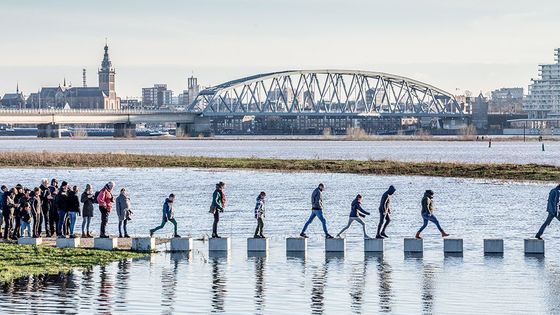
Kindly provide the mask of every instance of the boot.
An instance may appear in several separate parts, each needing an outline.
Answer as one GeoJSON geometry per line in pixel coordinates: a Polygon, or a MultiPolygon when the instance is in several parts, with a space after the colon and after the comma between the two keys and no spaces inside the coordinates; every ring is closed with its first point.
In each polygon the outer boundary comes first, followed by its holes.
{"type": "Polygon", "coordinates": [[[384,237],[379,234],[377,234],[376,237],[376,239],[384,239],[384,237]]]}
{"type": "Polygon", "coordinates": [[[304,238],[308,238],[308,237],[305,233],[301,232],[303,233],[300,233],[300,237],[304,238]]]}
{"type": "Polygon", "coordinates": [[[82,233],[81,237],[83,238],[87,238],[88,236],[84,233],[82,233]]]}
{"type": "Polygon", "coordinates": [[[381,236],[385,238],[389,238],[384,231],[380,233],[381,236]]]}
{"type": "Polygon", "coordinates": [[[442,231],[441,234],[442,237],[446,237],[450,235],[444,231],[442,231]]]}
{"type": "Polygon", "coordinates": [[[421,239],[420,232],[417,232],[415,238],[417,239],[421,239]]]}

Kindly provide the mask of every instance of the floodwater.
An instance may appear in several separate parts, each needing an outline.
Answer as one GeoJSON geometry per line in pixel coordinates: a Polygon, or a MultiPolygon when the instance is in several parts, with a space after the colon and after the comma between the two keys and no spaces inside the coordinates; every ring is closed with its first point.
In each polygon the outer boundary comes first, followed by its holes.
{"type": "MultiPolygon", "coordinates": [[[[41,177],[55,177],[83,187],[88,181],[98,188],[109,179],[115,180],[117,187],[128,187],[136,214],[129,224],[129,234],[146,236],[149,228],[158,225],[163,198],[172,191],[177,194],[176,213],[180,235],[198,237],[209,233],[212,220],[208,210],[214,183],[220,180],[226,181],[227,208],[220,222],[221,235],[232,237],[233,249],[228,257],[208,255],[207,243],[197,241],[192,255],[160,253],[142,259],[121,261],[56,276],[24,278],[2,285],[0,292],[0,310],[4,313],[81,313],[184,314],[188,313],[267,314],[367,314],[380,313],[411,314],[551,314],[560,312],[560,240],[557,236],[560,225],[555,221],[545,233],[547,253],[545,257],[523,256],[523,238],[533,236],[545,217],[546,199],[551,186],[535,183],[443,178],[317,173],[296,173],[183,169],[6,169],[0,170],[0,177],[6,183],[38,184],[41,177]],[[373,235],[377,219],[376,210],[380,196],[390,183],[396,186],[393,221],[386,232],[392,237],[386,241],[384,256],[364,255],[361,228],[353,225],[347,233],[346,255],[324,255],[322,232],[318,220],[310,226],[309,250],[306,257],[286,256],[285,237],[297,235],[309,214],[310,194],[319,182],[325,183],[325,214],[331,234],[336,234],[346,223],[351,201],[358,192],[364,195],[364,208],[374,213],[366,219],[369,233],[373,235]],[[441,241],[433,224],[424,233],[424,257],[404,256],[402,249],[403,238],[412,236],[421,223],[419,202],[424,189],[435,190],[436,214],[445,229],[455,237],[464,238],[464,256],[444,256],[441,241]],[[245,245],[246,238],[252,235],[255,224],[253,217],[254,199],[260,190],[267,191],[268,198],[265,233],[272,239],[267,257],[248,256],[245,245]],[[504,256],[483,256],[482,242],[483,238],[505,238],[504,256]]],[[[117,232],[116,214],[110,214],[110,231],[113,235],[117,232]]],[[[157,236],[172,236],[172,227],[168,226],[157,236]]],[[[99,216],[97,211],[91,226],[99,226],[99,216]]]]}
{"type": "Polygon", "coordinates": [[[243,157],[307,159],[391,160],[408,161],[430,161],[480,163],[515,163],[524,164],[528,163],[560,165],[560,140],[544,143],[545,151],[542,151],[542,143],[534,141],[529,142],[515,141],[494,141],[490,149],[487,141],[331,141],[297,140],[229,140],[223,139],[201,140],[167,140],[145,139],[124,140],[104,139],[57,139],[41,140],[33,138],[29,139],[0,139],[0,151],[51,151],[74,152],[107,152],[167,155],[221,157],[243,157]]]}

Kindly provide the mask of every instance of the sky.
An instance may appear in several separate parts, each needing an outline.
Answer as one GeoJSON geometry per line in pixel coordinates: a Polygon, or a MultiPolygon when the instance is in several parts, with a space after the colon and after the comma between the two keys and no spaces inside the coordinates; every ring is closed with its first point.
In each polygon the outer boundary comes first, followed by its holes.
{"type": "Polygon", "coordinates": [[[88,1],[66,0],[0,0],[0,94],[14,91],[17,83],[25,95],[36,91],[43,86],[58,86],[65,78],[75,86],[82,85],[82,68],[87,68],[88,86],[97,86],[97,71],[103,55],[103,47],[107,38],[111,60],[116,70],[116,93],[123,98],[141,96],[141,88],[164,82],[177,94],[186,88],[187,76],[195,75],[204,87],[256,73],[289,69],[354,69],[385,72],[420,80],[456,94],[468,90],[474,93],[485,92],[502,87],[527,87],[531,79],[538,76],[538,64],[554,62],[554,48],[560,47],[560,0],[468,0],[383,0],[198,0],[102,0],[88,1]]]}

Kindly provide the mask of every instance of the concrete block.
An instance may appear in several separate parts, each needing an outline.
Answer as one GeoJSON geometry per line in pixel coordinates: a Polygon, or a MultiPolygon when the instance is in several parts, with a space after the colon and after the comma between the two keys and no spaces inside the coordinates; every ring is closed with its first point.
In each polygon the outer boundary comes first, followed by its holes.
{"type": "Polygon", "coordinates": [[[484,239],[484,253],[493,254],[500,254],[504,252],[504,244],[503,239],[484,239]]]}
{"type": "Polygon", "coordinates": [[[61,248],[75,248],[80,247],[81,240],[79,239],[81,238],[57,238],[56,241],[56,247],[61,248]]]}
{"type": "Polygon", "coordinates": [[[180,238],[171,238],[170,245],[170,250],[173,252],[188,252],[192,250],[193,248],[193,242],[192,238],[186,237],[182,237],[180,238]]]}
{"type": "Polygon", "coordinates": [[[209,251],[229,251],[231,248],[231,239],[228,237],[224,238],[210,238],[209,241],[209,251]]]}
{"type": "Polygon", "coordinates": [[[463,239],[448,238],[444,238],[444,253],[462,253],[463,251],[463,239]]]}
{"type": "Polygon", "coordinates": [[[132,251],[143,252],[149,252],[156,251],[156,245],[155,238],[151,237],[139,237],[137,238],[133,238],[132,241],[131,249],[132,251]]]}
{"type": "Polygon", "coordinates": [[[18,244],[23,245],[35,245],[35,246],[43,244],[42,243],[42,238],[41,238],[22,237],[18,238],[18,244]]]}
{"type": "Polygon", "coordinates": [[[364,252],[383,252],[384,248],[384,244],[383,239],[364,239],[364,252]]]}
{"type": "Polygon", "coordinates": [[[334,238],[330,239],[325,239],[325,251],[328,252],[345,252],[345,243],[346,243],[344,238],[334,238]]]}
{"type": "Polygon", "coordinates": [[[116,238],[94,238],[94,247],[95,249],[106,250],[113,250],[118,248],[118,239],[116,238]]]}
{"type": "Polygon", "coordinates": [[[422,253],[423,251],[423,239],[409,238],[405,238],[404,241],[404,252],[413,253],[422,253]]]}
{"type": "Polygon", "coordinates": [[[257,251],[264,252],[268,251],[269,244],[268,239],[269,238],[248,238],[247,241],[247,251],[257,251]]]}
{"type": "Polygon", "coordinates": [[[524,242],[524,250],[525,254],[540,254],[544,255],[545,251],[545,247],[544,240],[534,239],[525,239],[524,242]]]}
{"type": "Polygon", "coordinates": [[[287,238],[286,241],[286,251],[289,252],[306,252],[307,248],[307,238],[296,237],[294,238],[287,238]]]}

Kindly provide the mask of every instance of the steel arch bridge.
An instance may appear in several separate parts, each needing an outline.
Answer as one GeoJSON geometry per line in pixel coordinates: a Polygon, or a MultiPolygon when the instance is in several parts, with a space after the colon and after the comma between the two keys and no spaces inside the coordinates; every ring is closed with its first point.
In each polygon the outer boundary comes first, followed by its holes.
{"type": "Polygon", "coordinates": [[[345,70],[290,70],[260,74],[223,83],[203,90],[189,106],[187,111],[198,112],[207,117],[264,116],[322,116],[351,117],[355,116],[438,117],[445,118],[466,116],[465,112],[457,102],[452,94],[428,84],[408,78],[380,72],[345,70]]]}

